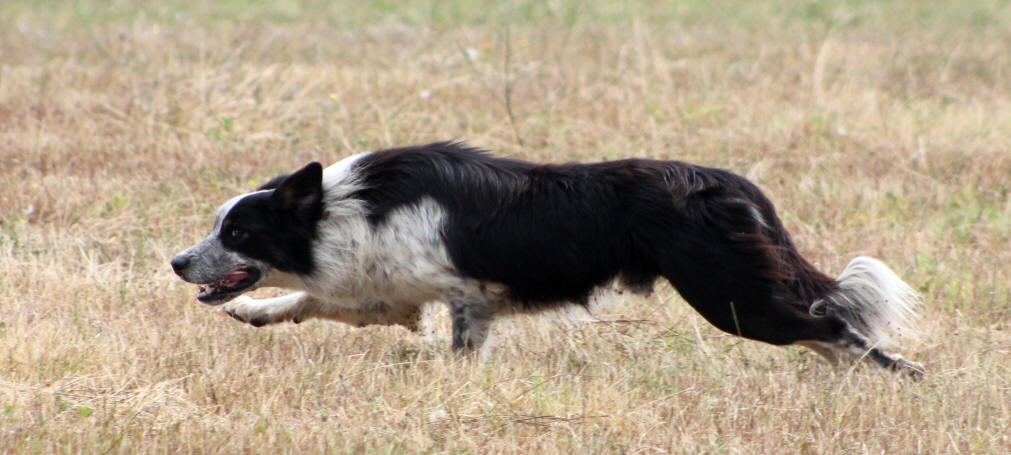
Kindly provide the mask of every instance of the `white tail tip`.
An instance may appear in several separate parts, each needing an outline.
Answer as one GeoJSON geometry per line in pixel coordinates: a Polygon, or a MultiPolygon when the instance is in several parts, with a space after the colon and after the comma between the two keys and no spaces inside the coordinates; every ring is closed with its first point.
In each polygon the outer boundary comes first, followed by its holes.
{"type": "Polygon", "coordinates": [[[896,346],[891,334],[904,338],[916,338],[917,334],[915,324],[923,303],[921,296],[878,259],[867,257],[857,257],[849,263],[838,279],[839,290],[825,298],[825,302],[833,306],[839,316],[846,320],[857,330],[867,337],[872,344],[883,347],[896,346]]]}

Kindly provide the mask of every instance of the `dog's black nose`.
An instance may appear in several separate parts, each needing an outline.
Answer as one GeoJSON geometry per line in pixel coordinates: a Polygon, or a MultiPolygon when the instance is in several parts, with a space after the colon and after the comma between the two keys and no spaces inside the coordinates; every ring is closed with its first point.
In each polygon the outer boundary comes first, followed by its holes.
{"type": "Polygon", "coordinates": [[[190,265],[190,258],[185,255],[180,255],[171,260],[171,265],[176,274],[179,275],[190,265]]]}

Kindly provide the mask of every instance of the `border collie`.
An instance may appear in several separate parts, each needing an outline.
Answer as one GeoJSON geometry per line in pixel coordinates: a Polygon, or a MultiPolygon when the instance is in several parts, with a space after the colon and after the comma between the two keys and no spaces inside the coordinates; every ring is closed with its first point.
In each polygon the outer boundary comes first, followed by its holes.
{"type": "Polygon", "coordinates": [[[639,294],[648,294],[658,276],[667,279],[693,308],[721,331],[776,345],[803,344],[834,363],[841,357],[867,359],[885,368],[919,376],[923,366],[886,351],[891,335],[908,333],[921,298],[883,263],[868,257],[856,257],[836,280],[821,272],[801,256],[769,201],[753,183],[731,172],[679,162],[633,159],[586,164],[539,164],[500,158],[453,141],[356,154],[325,169],[316,161],[289,175],[281,175],[254,192],[234,197],[219,208],[211,235],[171,260],[174,271],[185,281],[200,285],[198,300],[211,306],[234,300],[224,308],[231,317],[255,326],[320,317],[355,325],[396,324],[418,331],[424,303],[435,300],[447,302],[452,320],[452,349],[471,350],[481,347],[495,316],[518,311],[534,312],[570,304],[586,305],[596,289],[615,285],[639,294]],[[240,294],[266,285],[299,291],[282,297],[256,300],[240,294]]]}

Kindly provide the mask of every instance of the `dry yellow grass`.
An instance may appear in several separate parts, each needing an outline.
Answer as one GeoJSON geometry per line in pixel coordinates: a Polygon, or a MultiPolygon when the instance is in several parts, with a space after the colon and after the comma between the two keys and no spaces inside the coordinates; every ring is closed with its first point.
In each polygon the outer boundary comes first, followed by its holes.
{"type": "Polygon", "coordinates": [[[1011,9],[1006,2],[806,2],[784,7],[778,2],[582,5],[577,2],[422,2],[360,3],[280,2],[269,5],[222,2],[197,7],[170,0],[143,4],[6,0],[0,14],[0,453],[353,453],[1011,453],[1011,327],[1011,238],[1011,9]],[[776,348],[723,335],[703,322],[667,286],[651,299],[617,299],[597,316],[637,322],[591,323],[547,317],[517,318],[496,326],[497,348],[487,363],[451,355],[444,322],[438,345],[428,345],[400,328],[355,329],[319,321],[254,329],[194,301],[194,289],[176,280],[166,263],[172,255],[204,235],[215,207],[226,198],[311,160],[333,161],[352,152],[456,137],[516,157],[557,161],[639,156],[680,159],[734,169],[764,186],[807,256],[832,274],[858,253],[881,257],[926,296],[925,337],[904,351],[930,371],[918,384],[863,366],[835,369],[800,348],[776,348]]]}

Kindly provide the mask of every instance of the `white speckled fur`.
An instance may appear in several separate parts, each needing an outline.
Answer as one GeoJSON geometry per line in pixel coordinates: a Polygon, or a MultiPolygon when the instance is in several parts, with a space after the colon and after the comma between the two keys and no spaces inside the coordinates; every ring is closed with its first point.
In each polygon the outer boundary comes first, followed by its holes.
{"type": "MultiPolygon", "coordinates": [[[[368,154],[362,153],[345,159],[325,169],[323,175],[325,213],[318,227],[319,237],[314,246],[316,267],[312,275],[304,276],[275,271],[260,285],[286,288],[299,291],[284,297],[257,300],[242,295],[224,307],[233,317],[260,325],[290,320],[299,321],[314,317],[331,319],[357,326],[372,324],[399,324],[414,330],[423,330],[422,314],[425,303],[433,300],[454,301],[466,296],[479,295],[494,302],[504,290],[498,285],[461,278],[455,274],[441,235],[446,216],[443,210],[434,200],[426,198],[416,204],[396,209],[386,221],[374,229],[366,218],[367,209],[360,200],[347,197],[361,187],[353,166],[355,162],[368,154]]],[[[487,335],[487,327],[474,327],[472,338],[483,340],[487,335]]],[[[241,196],[226,203],[219,212],[234,204],[241,196]]]]}

